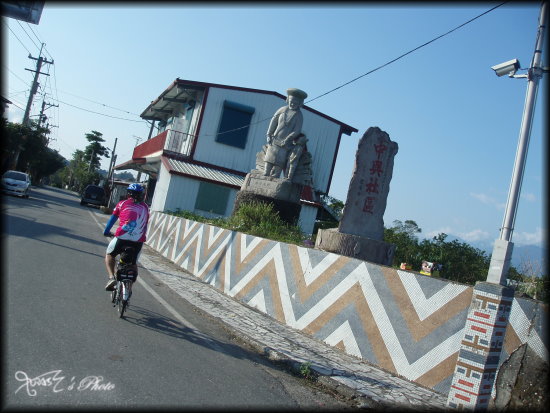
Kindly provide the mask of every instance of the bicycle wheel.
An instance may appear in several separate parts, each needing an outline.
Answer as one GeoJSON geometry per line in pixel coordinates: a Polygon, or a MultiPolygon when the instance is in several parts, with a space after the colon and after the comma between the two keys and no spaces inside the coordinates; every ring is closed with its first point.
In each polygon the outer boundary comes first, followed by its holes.
{"type": "Polygon", "coordinates": [[[115,288],[112,290],[111,294],[111,298],[113,305],[116,305],[117,293],[117,287],[115,284],[115,288]]]}
{"type": "Polygon", "coordinates": [[[125,299],[124,301],[123,292],[126,287],[123,282],[119,282],[118,295],[118,307],[119,317],[122,318],[127,305],[127,301],[125,299]]]}

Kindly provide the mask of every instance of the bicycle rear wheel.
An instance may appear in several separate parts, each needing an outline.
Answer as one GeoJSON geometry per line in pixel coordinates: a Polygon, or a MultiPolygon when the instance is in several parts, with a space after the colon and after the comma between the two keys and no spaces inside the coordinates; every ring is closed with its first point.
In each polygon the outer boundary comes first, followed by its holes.
{"type": "Polygon", "coordinates": [[[119,317],[122,318],[127,306],[127,300],[124,300],[124,295],[123,293],[125,288],[127,288],[122,281],[121,283],[120,281],[118,288],[118,309],[119,317]]]}
{"type": "Polygon", "coordinates": [[[115,284],[115,288],[112,290],[111,295],[111,301],[113,304],[113,306],[116,305],[117,293],[117,288],[115,284]]]}

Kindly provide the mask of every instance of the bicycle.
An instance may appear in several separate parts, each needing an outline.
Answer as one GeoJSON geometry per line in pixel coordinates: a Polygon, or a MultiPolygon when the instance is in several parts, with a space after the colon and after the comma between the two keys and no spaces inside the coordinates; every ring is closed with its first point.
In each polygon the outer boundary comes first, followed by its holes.
{"type": "MultiPolygon", "coordinates": [[[[111,300],[113,307],[117,307],[118,311],[119,317],[123,318],[124,313],[129,305],[129,300],[132,294],[132,286],[138,277],[137,265],[131,263],[135,251],[133,247],[128,246],[120,253],[115,272],[115,279],[116,283],[111,294],[111,300]]],[[[114,235],[112,232],[107,235],[111,239],[114,235]]]]}
{"type": "Polygon", "coordinates": [[[132,286],[137,277],[137,266],[124,261],[124,255],[133,256],[133,247],[126,247],[124,251],[120,255],[119,261],[118,261],[115,275],[116,283],[114,289],[111,294],[111,299],[113,307],[117,307],[118,311],[119,317],[123,318],[124,313],[129,305],[129,301],[132,294],[132,286]]]}

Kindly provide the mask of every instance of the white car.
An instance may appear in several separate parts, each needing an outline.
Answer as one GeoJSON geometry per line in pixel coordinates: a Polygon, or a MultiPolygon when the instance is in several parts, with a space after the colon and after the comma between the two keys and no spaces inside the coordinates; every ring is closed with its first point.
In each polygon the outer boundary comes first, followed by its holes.
{"type": "Polygon", "coordinates": [[[26,173],[18,171],[8,170],[2,176],[1,181],[2,191],[6,193],[21,196],[25,198],[29,198],[30,187],[31,183],[29,175],[26,173]]]}

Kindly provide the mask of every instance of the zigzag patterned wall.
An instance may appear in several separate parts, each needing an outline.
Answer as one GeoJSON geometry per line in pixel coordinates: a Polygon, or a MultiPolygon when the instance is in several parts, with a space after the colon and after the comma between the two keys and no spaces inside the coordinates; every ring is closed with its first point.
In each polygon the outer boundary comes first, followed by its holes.
{"type": "MultiPolygon", "coordinates": [[[[279,321],[313,336],[350,354],[444,394],[449,392],[473,292],[472,287],[378,265],[326,252],[268,240],[153,211],[151,215],[147,244],[171,261],[224,293],[260,310],[279,321]]],[[[548,359],[547,346],[541,339],[541,331],[546,323],[539,320],[533,328],[533,314],[538,314],[538,307],[518,303],[515,298],[505,342],[505,353],[509,354],[523,343],[528,342],[542,358],[548,359]]]]}

